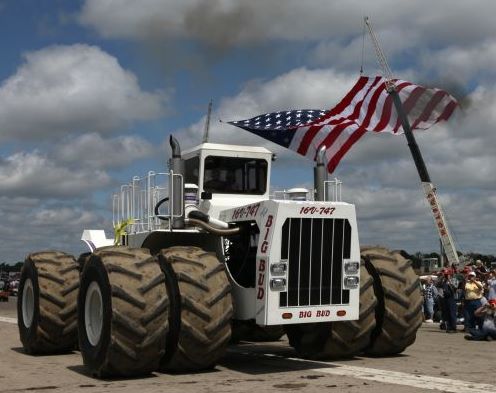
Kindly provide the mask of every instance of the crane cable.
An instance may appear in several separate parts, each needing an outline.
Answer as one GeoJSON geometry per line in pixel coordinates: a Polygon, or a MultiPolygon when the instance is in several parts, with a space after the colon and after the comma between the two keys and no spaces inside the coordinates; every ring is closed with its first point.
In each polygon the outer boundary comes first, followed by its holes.
{"type": "Polygon", "coordinates": [[[360,76],[363,76],[364,56],[365,42],[366,29],[366,25],[364,20],[362,36],[362,44],[361,57],[360,76]]]}
{"type": "Polygon", "coordinates": [[[395,89],[392,72],[387,61],[385,54],[384,54],[380,45],[378,39],[373,31],[371,23],[367,15],[364,19],[364,23],[367,28],[373,44],[380,67],[383,73],[386,80],[385,84],[388,92],[395,89]]]}

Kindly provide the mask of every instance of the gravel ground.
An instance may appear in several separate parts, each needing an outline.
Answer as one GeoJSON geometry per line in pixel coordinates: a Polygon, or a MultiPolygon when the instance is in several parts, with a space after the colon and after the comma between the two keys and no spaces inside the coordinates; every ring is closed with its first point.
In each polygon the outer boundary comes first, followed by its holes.
{"type": "Polygon", "coordinates": [[[312,362],[295,359],[296,353],[289,347],[285,338],[277,343],[253,344],[247,343],[231,347],[221,363],[212,371],[193,374],[163,374],[157,373],[145,378],[129,379],[97,380],[87,374],[79,352],[62,355],[32,357],[24,353],[19,340],[17,327],[12,319],[16,317],[16,298],[10,298],[8,303],[0,303],[0,315],[6,322],[0,322],[0,392],[44,391],[97,392],[156,392],[161,391],[186,393],[211,392],[251,392],[260,391],[285,392],[293,391],[316,392],[345,392],[382,393],[392,391],[396,393],[411,392],[423,392],[427,390],[458,392],[495,392],[496,388],[493,368],[496,363],[496,342],[470,342],[463,339],[463,333],[447,334],[441,331],[436,324],[426,324],[420,329],[416,343],[399,356],[384,358],[372,358],[360,357],[332,362],[312,362]]]}

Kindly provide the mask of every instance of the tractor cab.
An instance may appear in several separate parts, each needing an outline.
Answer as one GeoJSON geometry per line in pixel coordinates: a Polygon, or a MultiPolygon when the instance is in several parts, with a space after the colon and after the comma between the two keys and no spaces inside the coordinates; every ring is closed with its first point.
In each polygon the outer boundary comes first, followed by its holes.
{"type": "Polygon", "coordinates": [[[185,161],[185,168],[184,183],[197,185],[199,194],[203,202],[203,207],[209,214],[217,216],[221,210],[235,206],[241,206],[263,200],[269,199],[270,170],[273,154],[267,148],[259,147],[206,143],[204,143],[191,149],[184,151],[182,156],[185,161]]]}

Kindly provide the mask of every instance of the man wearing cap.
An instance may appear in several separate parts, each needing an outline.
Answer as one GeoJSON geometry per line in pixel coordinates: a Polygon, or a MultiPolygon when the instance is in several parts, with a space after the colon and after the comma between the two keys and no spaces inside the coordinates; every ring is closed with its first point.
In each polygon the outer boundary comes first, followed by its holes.
{"type": "Polygon", "coordinates": [[[484,287],[480,282],[476,280],[476,273],[472,271],[468,273],[466,280],[464,289],[465,295],[464,310],[465,322],[465,326],[469,329],[475,329],[476,321],[475,311],[482,306],[481,299],[483,295],[484,287]]]}
{"type": "Polygon", "coordinates": [[[483,318],[483,321],[481,329],[470,329],[470,334],[465,336],[465,339],[470,340],[478,340],[476,341],[484,340],[491,341],[496,339],[496,299],[490,299],[486,305],[480,307],[474,312],[477,317],[483,318]]]}
{"type": "Polygon", "coordinates": [[[442,289],[443,296],[441,300],[442,312],[442,317],[444,324],[445,329],[447,333],[456,333],[456,310],[457,307],[455,298],[456,294],[456,288],[453,284],[452,278],[453,272],[451,268],[446,268],[442,270],[442,276],[441,280],[440,285],[442,289]]]}

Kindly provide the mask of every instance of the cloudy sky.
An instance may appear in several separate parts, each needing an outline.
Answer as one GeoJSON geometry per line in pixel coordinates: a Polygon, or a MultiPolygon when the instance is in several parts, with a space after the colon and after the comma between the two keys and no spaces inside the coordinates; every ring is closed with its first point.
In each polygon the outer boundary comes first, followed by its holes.
{"type": "MultiPolygon", "coordinates": [[[[490,0],[454,1],[331,0],[105,0],[56,1],[0,0],[0,207],[0,262],[22,260],[28,252],[43,249],[60,249],[76,254],[85,251],[79,240],[83,229],[104,228],[111,237],[111,194],[122,183],[149,170],[165,171],[168,148],[165,142],[172,133],[188,148],[201,141],[208,100],[214,101],[210,141],[260,145],[277,152],[272,182],[275,188],[312,184],[312,162],[243,131],[220,123],[216,120],[237,120],[272,111],[300,108],[331,108],[357,80],[362,62],[366,76],[380,73],[368,36],[362,53],[364,15],[369,15],[396,77],[446,89],[458,98],[463,108],[449,122],[415,134],[432,178],[437,187],[459,250],[496,253],[496,132],[496,25],[493,20],[496,3],[490,0]]],[[[356,204],[362,244],[383,244],[393,248],[429,252],[438,250],[437,234],[403,135],[367,135],[350,150],[333,175],[343,180],[343,199],[356,204]]]]}

